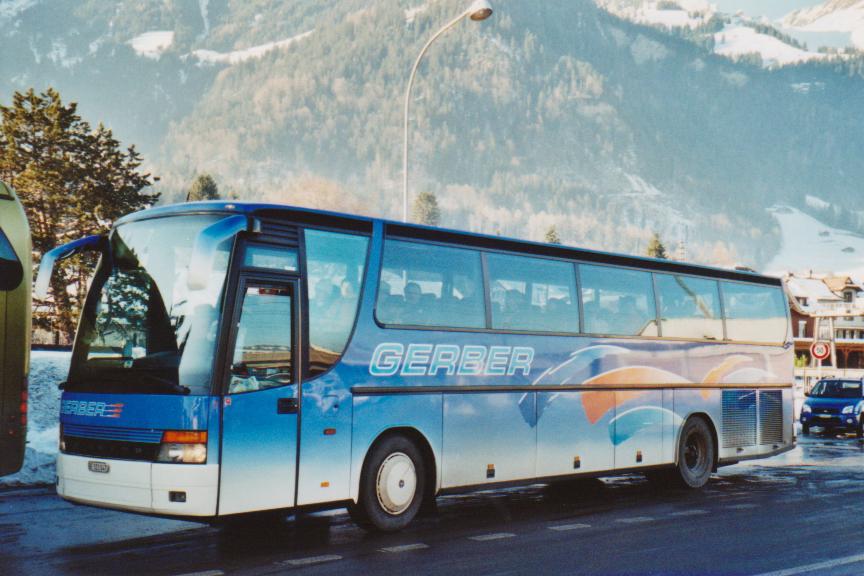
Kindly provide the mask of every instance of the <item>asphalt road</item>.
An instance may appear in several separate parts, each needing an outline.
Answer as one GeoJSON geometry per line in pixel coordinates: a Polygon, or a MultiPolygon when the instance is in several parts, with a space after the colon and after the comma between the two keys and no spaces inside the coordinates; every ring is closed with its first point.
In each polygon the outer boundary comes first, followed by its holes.
{"type": "Polygon", "coordinates": [[[794,451],[774,459],[723,468],[702,491],[657,490],[641,477],[582,481],[565,484],[483,492],[439,499],[437,509],[426,514],[410,530],[394,535],[369,535],[354,526],[343,512],[316,514],[229,530],[70,505],[58,499],[48,487],[0,491],[0,575],[35,574],[165,574],[169,575],[358,574],[461,574],[482,576],[497,574],[770,574],[774,576],[864,574],[864,444],[854,438],[806,437],[794,451]]]}

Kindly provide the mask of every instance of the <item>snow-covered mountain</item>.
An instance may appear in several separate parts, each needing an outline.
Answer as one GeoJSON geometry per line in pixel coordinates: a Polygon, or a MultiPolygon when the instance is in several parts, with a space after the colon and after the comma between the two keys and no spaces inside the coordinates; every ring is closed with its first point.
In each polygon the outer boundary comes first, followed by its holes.
{"type": "Polygon", "coordinates": [[[864,49],[864,0],[828,0],[813,7],[796,10],[787,15],[782,21],[784,27],[805,32],[820,33],[848,33],[851,44],[860,49],[864,49]]]}

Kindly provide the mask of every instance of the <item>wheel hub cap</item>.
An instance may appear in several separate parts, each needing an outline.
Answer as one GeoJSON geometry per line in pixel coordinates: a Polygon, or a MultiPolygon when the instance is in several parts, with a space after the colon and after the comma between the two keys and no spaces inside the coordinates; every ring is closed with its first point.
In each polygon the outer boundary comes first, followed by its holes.
{"type": "Polygon", "coordinates": [[[405,454],[400,452],[392,454],[386,458],[379,468],[376,485],[376,489],[378,500],[381,506],[388,514],[399,515],[409,508],[414,499],[417,482],[416,471],[412,460],[405,454]]]}

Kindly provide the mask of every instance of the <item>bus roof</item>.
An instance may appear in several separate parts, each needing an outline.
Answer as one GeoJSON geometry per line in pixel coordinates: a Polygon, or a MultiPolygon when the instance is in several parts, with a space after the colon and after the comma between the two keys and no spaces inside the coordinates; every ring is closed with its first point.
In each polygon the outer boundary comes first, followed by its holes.
{"type": "Polygon", "coordinates": [[[138,220],[177,215],[219,213],[284,218],[307,224],[371,231],[374,222],[382,222],[387,235],[410,239],[437,241],[481,248],[512,251],[535,255],[579,260],[585,262],[610,264],[658,271],[696,275],[759,284],[782,286],[781,278],[740,270],[732,270],[676,261],[637,256],[481,234],[328,211],[277,204],[219,201],[172,204],[144,210],[125,216],[117,221],[116,225],[138,220]]]}

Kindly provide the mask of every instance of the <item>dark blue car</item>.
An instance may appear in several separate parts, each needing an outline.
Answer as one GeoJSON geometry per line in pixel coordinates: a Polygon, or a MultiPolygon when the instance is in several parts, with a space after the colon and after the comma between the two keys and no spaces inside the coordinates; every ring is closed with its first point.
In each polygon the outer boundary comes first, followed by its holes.
{"type": "Polygon", "coordinates": [[[864,408],[864,387],[861,380],[837,379],[822,379],[809,392],[802,408],[800,419],[803,434],[808,434],[811,426],[823,427],[826,431],[842,430],[854,430],[860,439],[864,433],[864,416],[862,412],[864,408]]]}

